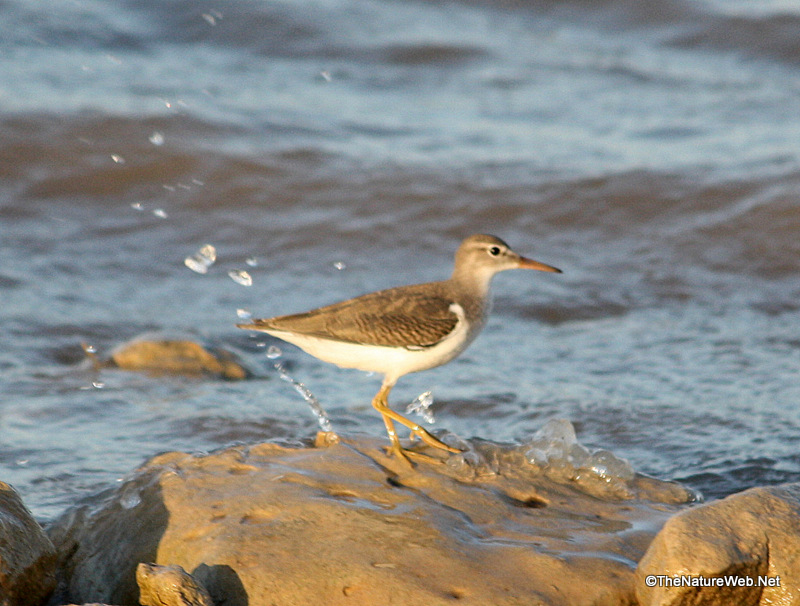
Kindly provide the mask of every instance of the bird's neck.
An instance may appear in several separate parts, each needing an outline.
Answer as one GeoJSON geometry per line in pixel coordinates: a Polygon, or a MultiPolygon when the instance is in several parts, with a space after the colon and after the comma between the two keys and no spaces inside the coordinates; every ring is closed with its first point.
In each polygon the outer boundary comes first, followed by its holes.
{"type": "Polygon", "coordinates": [[[453,289],[461,300],[468,317],[475,319],[484,318],[489,312],[491,305],[490,283],[494,273],[466,272],[455,271],[449,280],[453,289]]]}

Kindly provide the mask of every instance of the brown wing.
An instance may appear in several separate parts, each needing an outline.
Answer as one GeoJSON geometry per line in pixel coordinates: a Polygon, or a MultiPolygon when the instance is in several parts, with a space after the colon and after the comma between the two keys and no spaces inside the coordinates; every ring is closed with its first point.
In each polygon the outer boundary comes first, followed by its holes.
{"type": "Polygon", "coordinates": [[[426,347],[434,345],[450,334],[457,324],[458,318],[450,309],[453,300],[443,296],[434,285],[419,285],[396,288],[369,294],[308,312],[254,321],[243,328],[288,330],[306,335],[355,343],[400,347],[426,347]]]}

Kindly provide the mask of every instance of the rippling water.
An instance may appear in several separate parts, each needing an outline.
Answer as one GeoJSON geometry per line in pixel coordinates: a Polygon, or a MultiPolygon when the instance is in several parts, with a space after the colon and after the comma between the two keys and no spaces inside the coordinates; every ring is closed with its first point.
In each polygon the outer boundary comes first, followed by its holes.
{"type": "MultiPolygon", "coordinates": [[[[237,308],[262,316],[294,312],[379,288],[446,277],[459,240],[474,232],[496,233],[521,252],[564,269],[561,276],[508,272],[495,279],[496,307],[486,331],[462,357],[445,367],[403,378],[392,394],[398,408],[430,388],[438,427],[498,441],[524,441],[554,417],[572,420],[583,443],[627,458],[638,471],[680,480],[714,498],[755,485],[800,479],[800,280],[800,12],[792,1],[439,2],[370,0],[171,2],[5,0],[0,31],[0,282],[3,337],[0,352],[0,478],[15,485],[40,520],[50,519],[79,498],[116,480],[149,456],[164,449],[207,450],[242,441],[307,439],[317,421],[291,385],[280,380],[264,350],[274,342],[236,330],[237,308]],[[258,378],[243,382],[156,377],[106,370],[97,378],[83,366],[82,341],[106,354],[120,343],[150,330],[186,334],[239,352],[258,378]],[[183,261],[206,243],[216,246],[217,260],[204,276],[189,270],[183,261]],[[250,288],[231,280],[228,272],[243,270],[253,276],[250,288]]],[[[381,433],[383,424],[368,404],[380,380],[330,367],[282,344],[286,368],[318,397],[338,431],[381,433]]]]}

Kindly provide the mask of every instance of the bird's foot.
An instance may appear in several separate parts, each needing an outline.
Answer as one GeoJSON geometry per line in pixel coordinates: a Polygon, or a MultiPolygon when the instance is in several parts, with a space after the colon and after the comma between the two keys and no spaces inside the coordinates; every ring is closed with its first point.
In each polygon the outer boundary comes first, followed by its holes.
{"type": "Polygon", "coordinates": [[[398,460],[406,464],[411,468],[415,467],[415,465],[408,456],[409,452],[404,449],[400,446],[398,441],[398,443],[393,443],[385,448],[385,451],[388,456],[394,455],[398,460]]]}
{"type": "Polygon", "coordinates": [[[400,461],[412,468],[416,468],[416,462],[441,464],[442,460],[436,458],[419,452],[392,445],[385,448],[387,455],[393,455],[400,461]]]}
{"type": "Polygon", "coordinates": [[[417,436],[430,446],[452,453],[459,453],[463,450],[447,445],[425,429],[419,426],[412,429],[412,433],[417,436]]]}

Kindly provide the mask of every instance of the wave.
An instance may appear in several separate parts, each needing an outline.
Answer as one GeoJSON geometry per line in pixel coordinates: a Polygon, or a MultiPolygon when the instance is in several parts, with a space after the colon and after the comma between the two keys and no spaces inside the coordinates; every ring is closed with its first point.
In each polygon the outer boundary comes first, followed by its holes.
{"type": "Polygon", "coordinates": [[[26,116],[0,122],[0,179],[7,194],[0,208],[2,219],[49,224],[55,202],[63,215],[86,225],[70,237],[95,238],[98,250],[143,238],[156,250],[179,242],[189,251],[208,238],[209,226],[217,226],[213,237],[240,255],[265,248],[331,258],[356,258],[369,249],[374,261],[391,263],[397,253],[384,250],[387,242],[408,254],[430,254],[432,259],[449,258],[456,243],[468,233],[495,232],[523,251],[565,270],[564,281],[537,283],[535,292],[520,308],[512,301],[498,303],[509,312],[551,323],[622,315],[635,308],[696,301],[714,305],[722,292],[746,289],[749,307],[771,316],[797,310],[796,276],[800,268],[800,216],[796,211],[800,172],[796,169],[737,178],[691,170],[680,174],[641,170],[579,178],[555,174],[532,175],[528,181],[503,180],[495,166],[492,179],[473,172],[461,175],[429,167],[365,164],[304,146],[246,154],[215,145],[229,133],[225,128],[181,116],[179,135],[158,146],[149,141],[150,133],[171,127],[160,118],[79,117],[69,121],[51,116],[26,116]],[[142,220],[163,207],[170,220],[142,220]],[[114,153],[123,153],[124,164],[113,160],[114,153]],[[128,207],[149,211],[142,215],[128,207]]]}
{"type": "Polygon", "coordinates": [[[0,46],[44,44],[110,51],[155,52],[166,45],[201,44],[243,50],[256,56],[329,59],[345,57],[367,63],[382,61],[411,65],[462,62],[486,56],[492,43],[478,40],[479,22],[494,23],[493,30],[499,34],[511,22],[527,21],[533,29],[557,30],[569,24],[597,28],[607,33],[634,32],[655,34],[655,42],[686,49],[714,49],[797,64],[800,60],[800,11],[788,9],[785,4],[758,8],[740,3],[706,1],[701,3],[676,0],[522,0],[499,2],[463,0],[455,27],[464,26],[464,35],[458,44],[447,43],[451,29],[448,16],[453,17],[453,3],[427,2],[422,4],[390,2],[266,3],[247,0],[221,0],[210,5],[183,0],[166,3],[141,3],[130,0],[116,0],[80,11],[54,6],[43,12],[21,2],[5,2],[0,46]]]}

